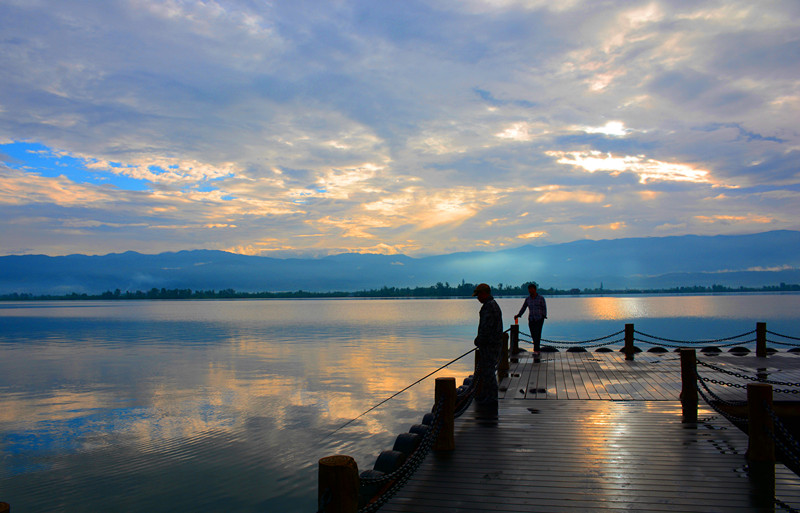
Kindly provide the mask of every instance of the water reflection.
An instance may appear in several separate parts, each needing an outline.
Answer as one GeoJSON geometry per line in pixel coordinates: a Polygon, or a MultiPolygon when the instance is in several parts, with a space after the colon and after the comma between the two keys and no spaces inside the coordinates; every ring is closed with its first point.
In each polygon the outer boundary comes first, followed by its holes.
{"type": "MultiPolygon", "coordinates": [[[[472,348],[479,306],[475,300],[312,300],[308,301],[250,301],[25,303],[0,305],[0,458],[0,495],[21,511],[90,511],[144,509],[151,511],[195,510],[199,506],[232,512],[259,511],[311,511],[315,506],[316,461],[322,456],[335,453],[352,454],[362,468],[370,468],[380,450],[390,448],[396,435],[418,421],[432,403],[434,380],[428,379],[330,437],[332,431],[425,374],[472,348]]],[[[722,330],[748,328],[756,320],[769,320],[780,331],[797,334],[798,295],[765,302],[760,298],[548,298],[549,317],[544,337],[589,338],[619,330],[625,320],[667,329],[699,330],[704,326],[722,330]]],[[[468,356],[443,373],[461,379],[471,372],[473,363],[468,356]]],[[[509,323],[523,299],[503,298],[499,302],[509,323]]]]}

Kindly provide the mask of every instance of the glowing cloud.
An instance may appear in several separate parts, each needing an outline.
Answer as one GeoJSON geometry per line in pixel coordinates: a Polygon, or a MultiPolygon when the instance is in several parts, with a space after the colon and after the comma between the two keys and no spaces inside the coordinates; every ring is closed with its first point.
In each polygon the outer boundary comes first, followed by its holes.
{"type": "Polygon", "coordinates": [[[624,172],[630,172],[638,175],[641,183],[646,183],[650,181],[669,181],[703,183],[712,183],[707,170],[693,168],[686,164],[668,163],[646,158],[642,156],[615,156],[609,153],[604,153],[597,151],[575,151],[571,152],[557,151],[547,151],[547,155],[558,159],[558,163],[580,168],[590,173],[601,171],[614,175],[618,175],[624,172]]]}
{"type": "Polygon", "coordinates": [[[614,222],[610,223],[601,225],[579,225],[584,230],[607,230],[616,231],[622,229],[626,227],[626,222],[614,222]]]}
{"type": "Polygon", "coordinates": [[[603,201],[605,197],[603,194],[583,191],[574,191],[558,190],[544,193],[535,201],[539,203],[575,202],[580,203],[598,203],[603,201]]]}
{"type": "Polygon", "coordinates": [[[522,239],[533,239],[542,238],[548,236],[548,233],[545,231],[533,231],[535,232],[531,232],[523,234],[518,235],[517,238],[522,239]]]}
{"type": "Polygon", "coordinates": [[[703,215],[694,216],[694,218],[703,223],[721,223],[725,224],[738,223],[744,223],[767,224],[772,223],[776,220],[771,217],[761,215],[750,214],[746,215],[713,215],[709,216],[703,215]]]}
{"type": "Polygon", "coordinates": [[[599,127],[586,127],[582,130],[591,134],[598,133],[613,136],[623,137],[629,134],[632,130],[627,129],[621,121],[610,121],[603,126],[599,127]]]}

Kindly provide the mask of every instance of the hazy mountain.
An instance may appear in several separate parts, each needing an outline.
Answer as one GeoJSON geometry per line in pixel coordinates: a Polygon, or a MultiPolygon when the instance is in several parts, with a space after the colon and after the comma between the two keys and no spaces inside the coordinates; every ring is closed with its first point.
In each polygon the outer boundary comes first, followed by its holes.
{"type": "Polygon", "coordinates": [[[281,259],[239,255],[220,251],[200,250],[148,255],[130,252],[100,256],[73,255],[56,257],[33,255],[0,257],[0,293],[25,292],[37,294],[78,292],[99,293],[108,290],[148,290],[152,288],[207,290],[234,289],[238,291],[318,291],[371,289],[386,286],[426,286],[441,282],[458,283],[462,281],[513,284],[534,280],[544,287],[573,288],[598,287],[602,283],[606,289],[640,287],[653,288],[693,285],[757,286],[800,282],[800,231],[773,231],[757,234],[733,236],[692,236],[637,238],[593,241],[587,240],[547,246],[526,246],[494,252],[467,252],[420,258],[397,255],[343,254],[317,259],[281,259]]]}

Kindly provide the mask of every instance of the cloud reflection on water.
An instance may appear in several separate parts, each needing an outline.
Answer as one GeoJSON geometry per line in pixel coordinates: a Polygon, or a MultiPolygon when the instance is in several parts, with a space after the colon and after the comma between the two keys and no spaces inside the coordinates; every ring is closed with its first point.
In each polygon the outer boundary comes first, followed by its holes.
{"type": "MultiPolygon", "coordinates": [[[[0,453],[10,463],[0,470],[0,489],[14,491],[9,498],[18,509],[36,511],[56,510],[54,501],[64,500],[70,511],[96,511],[134,501],[151,511],[172,511],[196,506],[198,498],[228,511],[284,510],[309,511],[314,507],[313,491],[317,459],[332,453],[352,454],[361,468],[370,468],[380,451],[391,447],[395,436],[420,420],[432,403],[434,380],[426,380],[328,438],[330,432],[434,369],[471,349],[479,307],[475,300],[322,300],[318,301],[246,301],[93,303],[5,306],[0,312],[5,327],[0,339],[0,453]]],[[[604,335],[607,325],[620,329],[625,321],[662,322],[679,329],[675,319],[695,318],[706,324],[729,318],[749,327],[752,319],[795,319],[799,296],[698,297],[548,298],[549,316],[544,336],[556,337],[579,325],[583,335],[604,335]]],[[[471,372],[473,361],[468,356],[440,374],[455,376],[458,381],[471,372]]],[[[504,298],[499,300],[508,325],[523,298],[504,298]]]]}

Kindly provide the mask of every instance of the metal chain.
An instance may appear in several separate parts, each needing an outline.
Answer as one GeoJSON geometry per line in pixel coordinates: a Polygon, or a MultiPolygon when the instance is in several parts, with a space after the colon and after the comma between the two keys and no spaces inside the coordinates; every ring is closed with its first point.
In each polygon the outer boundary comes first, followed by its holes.
{"type": "Polygon", "coordinates": [[[439,422],[439,417],[444,401],[443,397],[434,409],[434,419],[432,425],[433,429],[428,434],[421,444],[419,449],[415,452],[406,464],[396,471],[378,480],[362,480],[362,483],[368,482],[375,483],[383,483],[385,479],[395,476],[393,484],[379,497],[369,504],[359,510],[358,513],[372,513],[378,510],[399,491],[417,470],[431,448],[439,433],[441,426],[441,422],[439,422]]]}
{"type": "Polygon", "coordinates": [[[393,472],[376,478],[361,478],[362,485],[372,484],[371,485],[387,483],[399,478],[402,474],[406,472],[418,457],[424,458],[427,454],[427,450],[432,444],[435,439],[433,436],[435,430],[438,435],[439,421],[439,416],[444,400],[442,397],[435,407],[433,412],[432,429],[428,430],[416,451],[406,461],[402,466],[393,472]]]}
{"type": "MultiPolygon", "coordinates": [[[[634,341],[639,342],[666,347],[677,348],[685,347],[685,345],[677,345],[660,342],[656,344],[652,341],[635,338],[634,341]]],[[[736,341],[731,343],[725,344],[717,344],[713,347],[730,347],[738,345],[751,343],[756,342],[756,339],[749,339],[751,340],[736,341]]]]}
{"type": "Polygon", "coordinates": [[[638,330],[634,330],[634,332],[646,337],[669,342],[691,344],[705,344],[726,341],[741,338],[752,334],[756,332],[756,330],[754,330],[738,335],[714,340],[686,341],[664,338],[647,334],[638,330]]]}
{"type": "Polygon", "coordinates": [[[713,378],[699,377],[703,382],[709,382],[718,385],[730,387],[735,388],[746,389],[748,385],[744,384],[732,383],[714,379],[713,378]]]}
{"type": "Polygon", "coordinates": [[[781,461],[784,465],[797,474],[800,473],[800,460],[797,455],[798,454],[785,444],[781,438],[777,436],[773,431],[764,426],[764,431],[773,441],[777,450],[782,456],[781,461]]]}
{"type": "Polygon", "coordinates": [[[772,407],[764,400],[763,406],[772,419],[774,427],[777,427],[782,437],[791,445],[793,449],[800,453],[800,445],[780,419],[779,417],[772,407]]]}
{"type": "MultiPolygon", "coordinates": [[[[739,425],[746,426],[748,423],[748,419],[734,416],[717,407],[713,402],[709,400],[707,396],[703,393],[702,389],[698,387],[697,390],[700,396],[711,408],[735,425],[739,425]]],[[[707,391],[713,396],[714,394],[704,385],[707,391]]]]}
{"type": "MultiPolygon", "coordinates": [[[[698,374],[696,376],[697,380],[702,387],[718,402],[732,407],[743,406],[747,404],[747,401],[730,401],[723,399],[712,391],[705,383],[708,379],[702,377],[698,374]]],[[[714,383],[719,385],[719,382],[714,383]]],[[[698,387],[698,391],[700,390],[698,387]]]]}
{"type": "Polygon", "coordinates": [[[767,333],[778,336],[784,338],[800,341],[800,337],[795,337],[781,334],[768,330],[766,330],[766,334],[767,333]]]}
{"type": "Polygon", "coordinates": [[[768,339],[765,341],[768,342],[772,344],[778,344],[776,345],[795,347],[800,347],[800,344],[791,343],[787,342],[781,342],[768,339]]]}
{"type": "MultiPolygon", "coordinates": [[[[620,342],[624,342],[624,339],[619,339],[615,340],[601,343],[582,346],[579,346],[588,349],[591,348],[602,347],[620,343],[620,342]]],[[[551,343],[549,344],[553,347],[572,347],[572,345],[570,344],[559,342],[551,343]]],[[[527,343],[532,344],[532,341],[526,341],[527,343]]],[[[544,338],[542,341],[547,342],[544,338]]]]}
{"type": "MultiPolygon", "coordinates": [[[[617,332],[601,337],[593,339],[580,341],[559,341],[542,338],[541,341],[545,342],[549,344],[571,345],[575,345],[586,344],[596,342],[610,338],[618,335],[624,333],[624,329],[617,332]]],[[[531,335],[525,335],[529,337],[531,335]]]]}
{"type": "MultiPolygon", "coordinates": [[[[800,383],[795,383],[770,380],[765,378],[755,377],[727,370],[709,363],[696,359],[697,364],[698,364],[716,371],[749,381],[781,386],[800,387],[800,383]]],[[[800,393],[800,391],[797,392],[793,391],[781,391],[785,393],[800,393]]]]}

